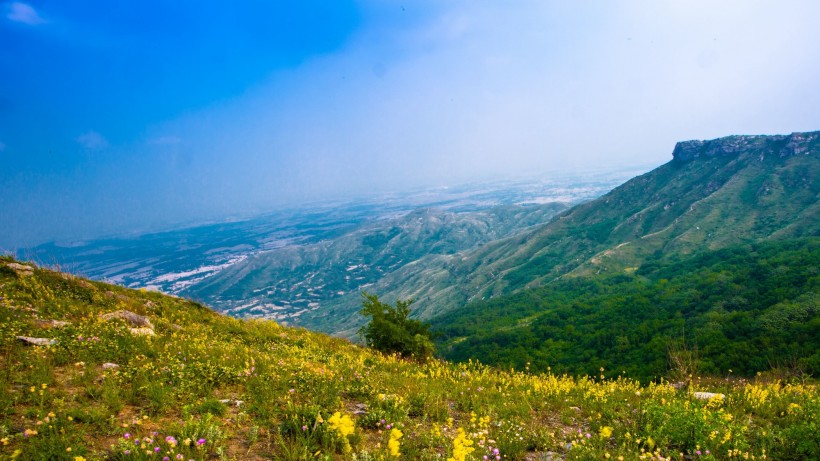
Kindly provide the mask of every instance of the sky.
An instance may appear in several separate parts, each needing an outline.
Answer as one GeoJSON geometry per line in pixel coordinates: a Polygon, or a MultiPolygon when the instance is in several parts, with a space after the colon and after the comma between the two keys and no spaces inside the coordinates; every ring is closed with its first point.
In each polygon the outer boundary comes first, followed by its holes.
{"type": "Polygon", "coordinates": [[[820,2],[812,0],[638,1],[343,0],[284,2],[256,1],[0,0],[0,249],[14,250],[53,240],[88,238],[242,215],[318,200],[484,180],[642,166],[648,169],[669,161],[676,141],[739,134],[773,134],[820,130],[820,2]]]}

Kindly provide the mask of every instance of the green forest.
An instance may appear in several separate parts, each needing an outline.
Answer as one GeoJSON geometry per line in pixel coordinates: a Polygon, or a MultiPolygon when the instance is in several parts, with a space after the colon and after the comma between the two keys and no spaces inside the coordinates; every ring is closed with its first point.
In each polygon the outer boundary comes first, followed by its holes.
{"type": "Polygon", "coordinates": [[[742,245],[665,260],[660,253],[632,272],[586,277],[566,276],[543,287],[475,303],[434,319],[433,328],[439,336],[439,348],[447,359],[463,361],[472,358],[493,365],[559,373],[598,375],[602,367],[608,375],[621,374],[646,381],[671,376],[675,366],[669,359],[685,357],[690,371],[711,375],[749,376],[774,369],[795,376],[820,374],[820,237],[742,245]]]}

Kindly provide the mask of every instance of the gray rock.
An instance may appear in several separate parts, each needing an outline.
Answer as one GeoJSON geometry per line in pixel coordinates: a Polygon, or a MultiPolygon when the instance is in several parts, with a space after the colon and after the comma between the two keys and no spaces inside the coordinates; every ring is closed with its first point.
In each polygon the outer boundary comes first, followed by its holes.
{"type": "Polygon", "coordinates": [[[71,324],[71,323],[67,321],[53,320],[40,320],[36,322],[38,327],[43,328],[62,328],[67,326],[71,324]]]}
{"type": "Polygon", "coordinates": [[[244,401],[240,400],[230,399],[221,399],[220,402],[227,405],[232,405],[238,408],[242,406],[244,402],[244,401]]]}
{"type": "Polygon", "coordinates": [[[119,365],[115,363],[108,362],[103,364],[102,365],[102,369],[107,370],[120,368],[120,365],[119,365]]]}
{"type": "Polygon", "coordinates": [[[55,339],[20,336],[15,337],[21,341],[28,344],[32,345],[43,346],[48,346],[55,345],[59,342],[55,339]]]}
{"type": "Polygon", "coordinates": [[[144,327],[153,330],[154,326],[147,317],[137,314],[127,310],[120,310],[109,313],[99,315],[103,320],[122,319],[129,323],[130,326],[137,328],[144,327]]]}

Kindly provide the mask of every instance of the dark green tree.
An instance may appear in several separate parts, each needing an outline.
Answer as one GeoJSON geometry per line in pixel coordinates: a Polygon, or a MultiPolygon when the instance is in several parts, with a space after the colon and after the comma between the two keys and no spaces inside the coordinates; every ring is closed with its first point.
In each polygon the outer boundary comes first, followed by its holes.
{"type": "Polygon", "coordinates": [[[397,353],[404,357],[412,357],[423,361],[435,355],[435,346],[433,342],[429,324],[409,317],[412,299],[404,300],[397,300],[396,305],[392,306],[379,300],[377,295],[363,292],[362,308],[359,314],[371,318],[369,323],[362,327],[359,332],[369,347],[385,353],[397,353]]]}

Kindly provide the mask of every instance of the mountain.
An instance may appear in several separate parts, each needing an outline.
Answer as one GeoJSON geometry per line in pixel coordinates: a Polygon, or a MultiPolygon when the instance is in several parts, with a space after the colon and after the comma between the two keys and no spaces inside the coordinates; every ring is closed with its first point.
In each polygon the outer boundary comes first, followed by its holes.
{"type": "Polygon", "coordinates": [[[187,294],[220,311],[232,310],[235,315],[275,318],[293,323],[328,304],[341,303],[348,312],[360,304],[360,289],[403,266],[422,266],[443,255],[465,250],[548,221],[553,214],[570,206],[599,196],[635,173],[632,169],[614,170],[509,180],[491,180],[453,186],[429,187],[368,197],[335,199],[275,211],[252,217],[238,218],[159,232],[76,241],[56,242],[16,251],[18,257],[30,259],[80,275],[133,288],[146,288],[176,295],[187,294]]]}
{"type": "MultiPolygon", "coordinates": [[[[670,162],[646,174],[633,178],[602,197],[574,207],[554,217],[551,222],[524,233],[437,260],[435,264],[405,267],[383,278],[368,289],[386,299],[416,299],[415,309],[421,317],[432,318],[477,300],[482,300],[546,284],[561,277],[634,271],[648,258],[668,259],[707,250],[715,250],[740,243],[818,235],[820,220],[818,197],[820,193],[820,132],[770,136],[731,136],[708,141],[689,141],[676,144],[670,162]]],[[[350,333],[355,330],[357,320],[353,310],[335,306],[300,319],[303,325],[350,333]]]]}
{"type": "Polygon", "coordinates": [[[239,317],[254,316],[296,322],[306,313],[324,309],[324,305],[338,299],[347,300],[349,309],[356,309],[360,304],[360,290],[366,289],[387,275],[407,266],[425,267],[443,257],[511,235],[546,221],[555,214],[568,208],[565,203],[552,203],[544,205],[503,205],[476,211],[454,211],[439,209],[419,209],[396,217],[366,222],[340,236],[310,244],[287,246],[255,254],[184,290],[183,294],[207,301],[222,311],[239,317]]]}
{"type": "Polygon", "coordinates": [[[474,363],[453,364],[437,360],[421,363],[381,354],[339,339],[262,320],[242,320],[220,315],[200,304],[150,291],[128,289],[41,268],[1,256],[0,269],[0,459],[89,461],[185,459],[299,460],[386,459],[428,460],[455,459],[561,460],[674,458],[803,460],[820,458],[820,393],[815,383],[783,382],[764,374],[751,381],[697,376],[683,389],[659,382],[646,385],[603,369],[593,377],[574,377],[496,369],[474,363]]]}

